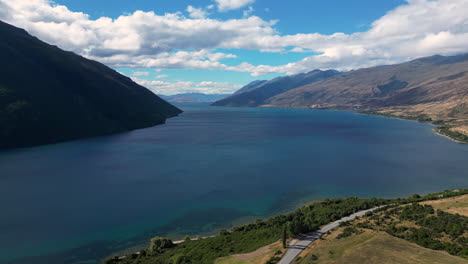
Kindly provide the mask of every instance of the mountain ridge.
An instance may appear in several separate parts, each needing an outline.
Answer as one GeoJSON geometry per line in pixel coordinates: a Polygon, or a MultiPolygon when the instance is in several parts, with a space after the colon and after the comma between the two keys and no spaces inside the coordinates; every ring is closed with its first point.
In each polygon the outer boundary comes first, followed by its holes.
{"type": "Polygon", "coordinates": [[[0,64],[0,148],[27,147],[88,137],[99,136],[162,124],[168,118],[178,115],[182,111],[163,100],[147,89],[135,83],[131,79],[100,63],[48,44],[29,34],[24,30],[0,21],[0,56],[4,62],[0,64]]]}
{"type": "Polygon", "coordinates": [[[277,77],[269,81],[256,81],[249,83],[231,96],[213,103],[214,106],[259,106],[265,103],[265,101],[274,96],[288,91],[309,83],[313,83],[332,76],[338,75],[339,71],[331,70],[324,71],[318,70],[314,70],[309,72],[288,76],[277,77]]]}
{"type": "Polygon", "coordinates": [[[183,93],[171,95],[164,95],[160,94],[159,96],[169,102],[181,103],[188,102],[196,103],[196,102],[200,103],[205,102],[212,102],[223,99],[224,98],[231,95],[232,94],[211,94],[197,93],[193,92],[195,93],[183,93]]]}

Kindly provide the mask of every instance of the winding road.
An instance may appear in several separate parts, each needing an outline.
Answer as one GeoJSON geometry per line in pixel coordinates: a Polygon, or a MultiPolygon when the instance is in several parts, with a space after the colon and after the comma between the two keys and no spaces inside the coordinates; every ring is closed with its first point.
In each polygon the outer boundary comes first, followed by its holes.
{"type": "Polygon", "coordinates": [[[303,236],[298,239],[295,239],[290,242],[287,251],[283,257],[277,264],[288,264],[292,263],[295,258],[314,241],[320,237],[323,234],[337,227],[342,222],[351,220],[357,217],[363,216],[368,212],[376,210],[381,207],[377,207],[365,210],[364,210],[342,218],[323,227],[319,230],[309,234],[303,236]]]}

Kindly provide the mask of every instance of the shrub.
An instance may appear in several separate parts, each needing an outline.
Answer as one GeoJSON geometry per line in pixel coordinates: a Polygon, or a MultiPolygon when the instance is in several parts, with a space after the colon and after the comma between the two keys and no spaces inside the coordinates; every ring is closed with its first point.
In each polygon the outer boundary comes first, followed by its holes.
{"type": "Polygon", "coordinates": [[[152,253],[158,253],[165,249],[174,247],[174,245],[172,241],[170,239],[161,237],[155,237],[151,239],[150,245],[148,250],[152,253]]]}

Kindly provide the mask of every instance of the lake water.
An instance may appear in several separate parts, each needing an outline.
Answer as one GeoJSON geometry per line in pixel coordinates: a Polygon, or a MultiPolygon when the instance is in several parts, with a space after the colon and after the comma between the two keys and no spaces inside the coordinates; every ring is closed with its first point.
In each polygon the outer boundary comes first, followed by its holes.
{"type": "Polygon", "coordinates": [[[181,104],[185,113],[163,125],[115,135],[25,149],[0,151],[0,263],[54,264],[75,263],[93,263],[113,252],[144,243],[152,236],[166,235],[176,239],[186,235],[210,234],[221,228],[290,210],[307,201],[329,197],[359,196],[364,197],[393,197],[440,191],[449,188],[468,188],[468,147],[435,134],[430,125],[407,121],[357,114],[352,112],[291,109],[238,108],[210,107],[202,104],[181,104]]]}

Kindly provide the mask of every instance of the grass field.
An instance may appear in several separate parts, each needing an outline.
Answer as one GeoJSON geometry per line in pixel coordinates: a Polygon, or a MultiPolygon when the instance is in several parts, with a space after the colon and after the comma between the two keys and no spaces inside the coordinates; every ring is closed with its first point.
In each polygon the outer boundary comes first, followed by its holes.
{"type": "Polygon", "coordinates": [[[435,209],[444,211],[448,213],[457,214],[463,215],[468,217],[468,195],[462,195],[464,196],[455,197],[439,200],[438,200],[423,202],[420,204],[424,204],[431,205],[435,209]]]}
{"type": "Polygon", "coordinates": [[[302,255],[301,259],[296,263],[305,264],[328,263],[378,263],[413,264],[420,263],[437,263],[444,264],[451,263],[455,264],[468,263],[468,260],[448,254],[447,252],[428,249],[398,238],[392,236],[384,232],[367,230],[362,233],[337,240],[336,236],[341,233],[343,228],[341,228],[328,235],[324,236],[323,240],[319,240],[315,242],[302,255]],[[313,261],[313,254],[318,258],[313,261]]]}
{"type": "Polygon", "coordinates": [[[215,261],[215,264],[262,264],[266,263],[269,259],[277,254],[279,250],[283,252],[285,251],[279,241],[269,245],[265,246],[256,250],[256,251],[244,254],[239,254],[220,258],[215,261]]]}

